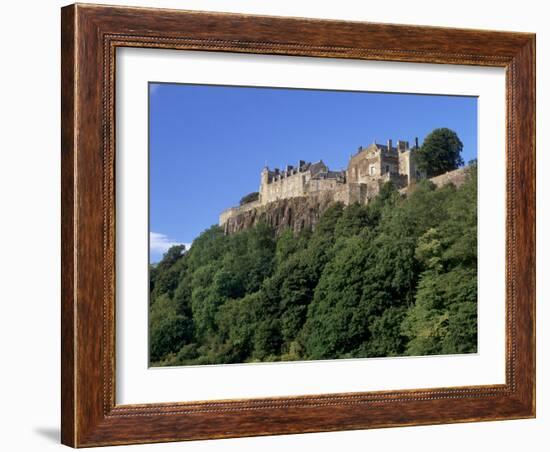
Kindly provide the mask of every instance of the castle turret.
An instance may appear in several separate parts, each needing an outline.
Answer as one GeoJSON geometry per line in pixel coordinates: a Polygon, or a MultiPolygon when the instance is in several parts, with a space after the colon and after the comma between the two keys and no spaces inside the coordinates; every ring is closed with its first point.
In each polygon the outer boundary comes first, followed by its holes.
{"type": "Polygon", "coordinates": [[[425,177],[416,167],[414,156],[418,148],[418,138],[415,138],[415,148],[409,148],[408,142],[404,142],[407,144],[406,149],[403,145],[403,150],[401,150],[401,146],[399,144],[398,147],[400,152],[398,153],[399,165],[399,172],[407,177],[407,185],[409,185],[424,177],[425,177]]]}
{"type": "Polygon", "coordinates": [[[397,149],[402,152],[408,150],[409,148],[409,141],[399,140],[397,142],[397,149]]]}
{"type": "Polygon", "coordinates": [[[262,169],[261,176],[261,181],[259,191],[259,197],[260,203],[261,201],[266,199],[266,196],[267,186],[269,182],[270,174],[268,167],[267,166],[262,169]]]}

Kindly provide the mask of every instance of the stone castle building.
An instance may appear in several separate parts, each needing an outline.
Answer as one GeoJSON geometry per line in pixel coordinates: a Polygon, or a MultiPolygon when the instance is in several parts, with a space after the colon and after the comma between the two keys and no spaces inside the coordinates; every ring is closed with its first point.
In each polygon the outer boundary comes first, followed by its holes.
{"type": "Polygon", "coordinates": [[[284,170],[277,168],[271,170],[267,167],[262,170],[258,199],[238,207],[233,207],[222,212],[218,222],[222,227],[230,220],[249,211],[283,200],[306,197],[341,202],[347,205],[357,202],[363,204],[378,194],[380,188],[385,182],[392,181],[397,188],[405,188],[426,176],[415,167],[413,155],[418,148],[418,139],[415,139],[415,145],[411,148],[408,141],[398,140],[395,147],[390,139],[386,144],[374,143],[366,147],[359,147],[358,151],[350,157],[347,169],[338,171],[330,170],[323,161],[311,163],[300,160],[297,166],[287,165],[284,170]]]}

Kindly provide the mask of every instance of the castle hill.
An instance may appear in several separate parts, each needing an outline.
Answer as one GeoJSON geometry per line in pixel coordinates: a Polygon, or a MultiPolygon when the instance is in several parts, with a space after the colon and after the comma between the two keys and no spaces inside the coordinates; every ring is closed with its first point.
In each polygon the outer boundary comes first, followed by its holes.
{"type": "Polygon", "coordinates": [[[395,144],[390,138],[385,145],[374,142],[367,147],[360,146],[354,155],[350,156],[347,168],[342,170],[332,170],[321,160],[313,163],[300,160],[297,165],[287,165],[284,169],[264,167],[261,172],[259,191],[250,193],[242,198],[239,206],[226,209],[219,215],[219,224],[227,235],[252,227],[262,220],[279,232],[288,227],[296,233],[305,228],[313,228],[324,211],[332,204],[339,202],[346,206],[355,203],[365,205],[379,193],[382,186],[389,182],[404,195],[418,182],[427,178],[438,187],[451,183],[459,187],[464,181],[466,168],[460,167],[429,178],[426,172],[417,167],[415,155],[420,151],[417,137],[412,146],[406,140],[397,140],[395,144]]]}
{"type": "Polygon", "coordinates": [[[148,358],[150,367],[252,364],[478,353],[477,203],[478,105],[477,97],[415,94],[162,83],[150,91],[149,202],[149,241],[148,358]]]}

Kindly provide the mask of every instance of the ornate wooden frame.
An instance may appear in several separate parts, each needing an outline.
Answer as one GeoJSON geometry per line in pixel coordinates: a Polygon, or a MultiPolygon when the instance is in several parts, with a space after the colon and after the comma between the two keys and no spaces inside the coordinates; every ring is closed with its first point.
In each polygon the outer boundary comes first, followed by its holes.
{"type": "Polygon", "coordinates": [[[396,426],[526,418],[535,417],[535,34],[211,13],[76,4],[62,8],[62,411],[62,443],[75,447],[355,429],[396,426]],[[506,384],[500,385],[201,402],[189,402],[122,406],[115,404],[115,333],[115,241],[114,106],[115,48],[123,46],[307,56],[505,67],[506,73],[507,136],[506,153],[506,384]]]}

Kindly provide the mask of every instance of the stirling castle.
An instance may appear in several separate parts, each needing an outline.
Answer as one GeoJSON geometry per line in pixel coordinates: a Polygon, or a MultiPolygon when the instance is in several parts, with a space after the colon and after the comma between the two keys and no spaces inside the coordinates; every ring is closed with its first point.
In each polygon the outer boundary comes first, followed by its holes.
{"type": "MultiPolygon", "coordinates": [[[[300,160],[297,166],[286,165],[285,170],[264,168],[261,173],[259,191],[256,197],[238,207],[229,208],[220,214],[219,225],[229,234],[249,227],[262,220],[278,229],[289,226],[296,232],[306,227],[313,227],[324,210],[333,202],[341,202],[345,205],[356,203],[364,204],[377,195],[382,185],[390,180],[399,190],[404,191],[417,181],[426,177],[424,173],[417,169],[414,162],[414,155],[419,146],[416,138],[414,146],[410,147],[408,141],[398,140],[395,147],[390,139],[386,144],[373,143],[367,147],[359,147],[358,151],[350,157],[347,170],[332,171],[322,161],[311,163],[300,160]]],[[[450,182],[460,184],[463,180],[463,169],[459,169],[431,179],[437,186],[450,182]]]]}

